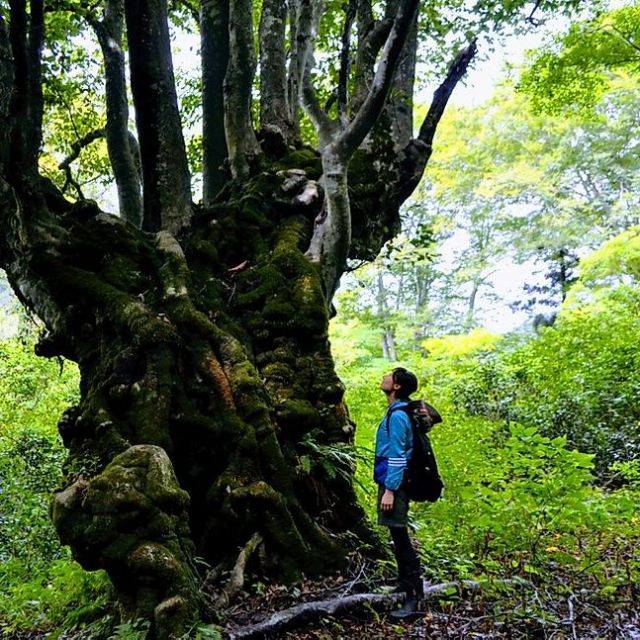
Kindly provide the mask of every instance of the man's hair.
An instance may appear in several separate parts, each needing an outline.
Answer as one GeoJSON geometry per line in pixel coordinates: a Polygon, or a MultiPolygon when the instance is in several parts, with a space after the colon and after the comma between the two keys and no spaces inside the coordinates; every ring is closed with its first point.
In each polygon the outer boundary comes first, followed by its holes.
{"type": "Polygon", "coordinates": [[[397,367],[392,372],[392,378],[394,383],[401,387],[396,392],[396,397],[403,399],[407,399],[413,393],[417,390],[418,386],[417,378],[413,373],[402,367],[397,367]]]}

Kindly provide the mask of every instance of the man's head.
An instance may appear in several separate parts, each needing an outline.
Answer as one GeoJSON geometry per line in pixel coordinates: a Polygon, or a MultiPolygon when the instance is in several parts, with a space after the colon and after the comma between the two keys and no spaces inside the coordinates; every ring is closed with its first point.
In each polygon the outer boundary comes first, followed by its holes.
{"type": "Polygon", "coordinates": [[[383,392],[391,399],[395,400],[400,399],[408,399],[410,395],[417,390],[418,385],[416,376],[405,368],[399,367],[384,376],[380,387],[383,392]]]}

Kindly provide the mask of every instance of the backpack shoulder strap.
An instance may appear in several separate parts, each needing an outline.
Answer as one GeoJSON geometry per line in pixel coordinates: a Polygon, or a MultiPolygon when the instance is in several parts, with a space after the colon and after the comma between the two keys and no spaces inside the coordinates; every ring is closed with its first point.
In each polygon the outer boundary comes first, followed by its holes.
{"type": "Polygon", "coordinates": [[[411,419],[408,413],[407,409],[408,405],[404,405],[399,407],[398,407],[391,409],[391,408],[387,410],[386,419],[385,426],[386,424],[386,430],[388,434],[389,430],[391,414],[397,411],[404,411],[409,417],[411,423],[411,419]]]}

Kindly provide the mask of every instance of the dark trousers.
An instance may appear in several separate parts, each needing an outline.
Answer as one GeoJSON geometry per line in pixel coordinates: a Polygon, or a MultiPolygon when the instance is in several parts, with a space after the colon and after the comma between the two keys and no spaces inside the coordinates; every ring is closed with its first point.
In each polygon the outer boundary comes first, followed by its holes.
{"type": "Polygon", "coordinates": [[[410,540],[407,527],[388,527],[394,544],[394,552],[398,568],[398,574],[400,585],[411,590],[419,589],[422,583],[420,575],[420,562],[417,554],[410,540]]]}

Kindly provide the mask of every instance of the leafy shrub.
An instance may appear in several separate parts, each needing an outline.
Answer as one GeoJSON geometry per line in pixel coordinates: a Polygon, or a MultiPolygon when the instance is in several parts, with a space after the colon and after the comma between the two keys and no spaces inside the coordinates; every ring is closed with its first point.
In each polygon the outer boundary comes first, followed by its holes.
{"type": "Polygon", "coordinates": [[[77,369],[69,364],[61,371],[58,363],[38,358],[33,354],[33,345],[30,341],[14,339],[0,342],[0,422],[3,426],[0,436],[0,560],[5,561],[19,558],[32,571],[54,559],[65,557],[65,553],[60,546],[48,516],[49,496],[59,483],[60,470],[65,454],[57,433],[56,423],[63,410],[77,396],[77,369]]]}
{"type": "Polygon", "coordinates": [[[104,572],[86,572],[76,563],[68,559],[57,559],[46,565],[42,564],[36,574],[28,572],[21,560],[15,559],[0,565],[0,631],[45,632],[61,629],[77,628],[102,616],[110,610],[112,597],[111,586],[104,572]]]}

